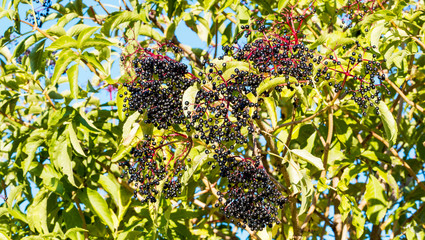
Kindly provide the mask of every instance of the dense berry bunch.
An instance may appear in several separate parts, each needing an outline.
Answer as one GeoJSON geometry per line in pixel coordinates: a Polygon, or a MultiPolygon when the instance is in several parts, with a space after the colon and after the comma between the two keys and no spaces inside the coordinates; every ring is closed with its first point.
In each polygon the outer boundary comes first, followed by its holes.
{"type": "Polygon", "coordinates": [[[143,202],[155,202],[156,200],[155,195],[159,193],[157,187],[161,181],[164,181],[164,185],[162,191],[166,198],[176,197],[181,192],[181,185],[178,178],[182,176],[182,172],[186,170],[186,157],[190,147],[190,141],[184,141],[178,142],[174,141],[170,142],[163,138],[159,142],[154,138],[148,135],[145,135],[146,140],[140,142],[138,146],[132,149],[130,153],[133,157],[133,159],[128,161],[122,161],[119,165],[125,168],[124,174],[129,176],[128,184],[134,183],[135,190],[134,195],[138,193],[144,197],[143,202]],[[176,151],[176,149],[180,149],[182,151],[176,151]]]}
{"type": "MultiPolygon", "coordinates": [[[[262,76],[244,71],[242,71],[237,68],[226,70],[227,73],[232,72],[232,74],[225,78],[223,71],[218,69],[214,64],[209,64],[212,70],[207,73],[207,78],[210,81],[208,85],[198,91],[194,103],[185,102],[186,108],[193,104],[193,111],[188,111],[187,116],[189,121],[186,127],[188,131],[195,130],[194,139],[199,138],[208,144],[213,143],[235,142],[239,144],[247,143],[247,134],[252,131],[252,120],[259,118],[258,111],[258,103],[254,103],[249,100],[246,95],[250,92],[254,91],[258,85],[262,80],[262,76]]],[[[227,65],[223,62],[223,68],[227,65]]]]}
{"type": "Polygon", "coordinates": [[[132,60],[133,67],[136,77],[132,82],[123,84],[130,91],[130,96],[125,98],[127,108],[131,111],[137,111],[142,114],[146,111],[147,117],[144,123],[151,123],[159,129],[166,129],[173,124],[180,124],[185,121],[182,106],[182,99],[184,91],[196,81],[188,72],[187,66],[166,56],[153,54],[149,49],[145,49],[145,53],[132,60]]]}
{"type": "Polygon", "coordinates": [[[386,0],[379,1],[377,0],[356,0],[352,1],[348,1],[346,5],[335,11],[340,16],[342,23],[341,28],[350,28],[359,22],[362,21],[365,16],[371,14],[381,7],[381,6],[387,2],[386,0]]]}
{"type": "MultiPolygon", "coordinates": [[[[33,13],[31,10],[31,13],[27,16],[26,20],[32,24],[37,25],[35,26],[41,27],[43,23],[43,18],[47,16],[49,14],[50,10],[51,7],[53,3],[52,0],[44,0],[43,2],[42,0],[40,6],[35,9],[33,13]],[[34,15],[35,12],[35,17],[34,15]]],[[[38,0],[34,1],[37,3],[40,3],[40,1],[38,0]]]]}
{"type": "Polygon", "coordinates": [[[239,157],[230,156],[228,151],[217,149],[214,157],[217,163],[220,167],[220,176],[228,180],[227,193],[219,193],[221,199],[226,196],[227,200],[219,199],[224,204],[221,208],[227,218],[236,219],[242,221],[244,229],[247,225],[253,230],[260,230],[267,226],[279,221],[277,217],[279,208],[282,208],[287,199],[283,196],[269,177],[267,173],[260,163],[260,156],[253,159],[247,159],[239,157]]]}

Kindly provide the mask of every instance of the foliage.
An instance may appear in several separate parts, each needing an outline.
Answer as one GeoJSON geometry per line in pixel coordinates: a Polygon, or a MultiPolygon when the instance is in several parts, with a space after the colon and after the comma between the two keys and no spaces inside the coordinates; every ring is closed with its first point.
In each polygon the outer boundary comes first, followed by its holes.
{"type": "Polygon", "coordinates": [[[332,236],[337,239],[424,239],[425,231],[423,226],[425,193],[423,170],[425,158],[424,116],[425,96],[424,80],[425,68],[425,18],[423,1],[311,1],[267,0],[245,2],[226,0],[119,1],[120,5],[105,4],[101,1],[3,1],[0,7],[0,19],[9,24],[0,41],[0,94],[1,162],[0,239],[191,239],[213,239],[236,238],[236,229],[241,228],[254,239],[315,239],[321,236],[332,236]],[[183,44],[178,37],[182,25],[195,33],[211,49],[201,49],[183,44]]]}

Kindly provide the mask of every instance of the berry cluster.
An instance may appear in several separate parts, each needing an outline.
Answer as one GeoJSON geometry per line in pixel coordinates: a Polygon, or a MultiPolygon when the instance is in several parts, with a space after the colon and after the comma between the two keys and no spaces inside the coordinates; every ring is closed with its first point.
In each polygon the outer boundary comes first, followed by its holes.
{"type": "MultiPolygon", "coordinates": [[[[50,11],[50,7],[51,7],[53,3],[52,0],[44,0],[43,2],[42,0],[40,6],[35,9],[33,13],[32,11],[27,17],[26,20],[32,24],[41,27],[43,23],[43,21],[42,21],[44,17],[48,16],[48,15],[50,11]],[[35,17],[34,15],[35,12],[35,17]]],[[[40,4],[40,0],[36,0],[35,2],[40,4]]]]}
{"type": "MultiPolygon", "coordinates": [[[[229,156],[230,151],[226,151],[222,149],[218,149],[213,157],[215,158],[217,163],[220,167],[220,176],[228,179],[227,193],[218,192],[220,202],[224,203],[221,209],[227,218],[231,218],[231,223],[235,219],[242,221],[242,225],[238,221],[238,226],[245,228],[247,224],[249,228],[253,230],[261,230],[266,226],[271,226],[274,222],[280,223],[277,217],[278,213],[278,208],[282,208],[287,199],[282,195],[269,177],[267,173],[260,163],[260,156],[253,159],[247,159],[240,157],[229,156]],[[221,199],[226,196],[228,200],[221,199]]],[[[218,203],[214,206],[219,207],[218,203]]]]}
{"type": "Polygon", "coordinates": [[[165,198],[170,198],[178,196],[181,192],[181,185],[178,178],[182,176],[182,172],[186,170],[186,161],[190,161],[186,157],[190,149],[191,142],[179,135],[183,139],[180,141],[169,141],[165,138],[163,138],[158,142],[153,136],[145,135],[146,140],[140,142],[138,146],[132,149],[130,153],[133,157],[133,160],[124,161],[119,163],[120,166],[126,168],[121,177],[124,178],[124,174],[129,176],[128,184],[133,183],[135,188],[134,192],[135,198],[139,192],[139,194],[145,197],[141,202],[157,202],[155,197],[159,192],[157,188],[161,181],[164,181],[164,185],[162,189],[162,193],[165,194],[165,198]],[[179,147],[182,151],[175,151],[179,147]]]}
{"type": "Polygon", "coordinates": [[[346,29],[351,28],[364,19],[364,17],[373,13],[388,1],[384,0],[380,1],[374,0],[355,0],[353,1],[348,1],[346,5],[336,10],[336,14],[338,14],[341,20],[342,24],[340,27],[346,29]]]}
{"type": "MultiPolygon", "coordinates": [[[[130,96],[124,99],[125,104],[124,111],[137,111],[142,114],[146,111],[147,115],[146,123],[151,123],[159,129],[166,129],[173,124],[181,124],[185,119],[182,108],[182,99],[184,91],[192,85],[195,81],[188,72],[187,66],[166,56],[155,54],[149,49],[143,49],[144,52],[137,58],[132,60],[133,67],[136,77],[132,82],[123,84],[128,89],[130,96]]],[[[126,60],[123,56],[122,61],[126,60]]]]}

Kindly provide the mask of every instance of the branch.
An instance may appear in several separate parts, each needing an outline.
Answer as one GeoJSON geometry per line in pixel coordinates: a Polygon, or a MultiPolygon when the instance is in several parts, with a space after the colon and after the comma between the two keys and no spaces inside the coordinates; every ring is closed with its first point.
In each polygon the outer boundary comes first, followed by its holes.
{"type": "Polygon", "coordinates": [[[76,193],[74,190],[73,195],[73,200],[75,201],[78,211],[79,214],[81,219],[82,219],[83,225],[82,227],[87,231],[84,231],[84,236],[85,240],[87,240],[89,239],[88,236],[87,226],[84,215],[82,211],[78,197],[77,198],[76,193]]]}
{"type": "Polygon", "coordinates": [[[419,186],[420,187],[424,190],[425,190],[425,185],[419,180],[414,172],[407,162],[402,159],[394,148],[389,146],[389,143],[382,137],[373,131],[371,131],[372,136],[383,143],[386,147],[390,149],[390,151],[398,160],[402,162],[403,166],[406,168],[409,173],[410,176],[413,177],[419,186]]]}
{"type": "Polygon", "coordinates": [[[37,128],[19,119],[14,118],[14,117],[7,114],[1,111],[0,110],[0,114],[12,121],[19,124],[32,129],[37,129],[37,128]]]}
{"type": "Polygon", "coordinates": [[[407,97],[400,88],[399,88],[391,81],[387,78],[385,78],[385,81],[401,96],[406,102],[407,103],[413,107],[417,109],[422,113],[425,114],[424,109],[420,106],[408,99],[407,97]]]}
{"type": "Polygon", "coordinates": [[[23,20],[20,20],[21,22],[26,24],[32,27],[34,31],[35,30],[36,30],[46,37],[52,41],[55,41],[55,38],[54,38],[48,34],[44,31],[39,28],[38,27],[37,25],[33,24],[30,23],[23,20]]]}

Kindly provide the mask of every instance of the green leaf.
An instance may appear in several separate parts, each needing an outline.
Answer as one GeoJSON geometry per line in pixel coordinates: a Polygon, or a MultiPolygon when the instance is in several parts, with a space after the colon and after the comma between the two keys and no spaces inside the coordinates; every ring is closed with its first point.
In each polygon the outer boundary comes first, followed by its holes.
{"type": "Polygon", "coordinates": [[[67,71],[68,79],[70,85],[71,95],[74,99],[78,99],[79,88],[78,84],[78,80],[79,64],[77,63],[69,68],[67,71]]]}
{"type": "MultiPolygon", "coordinates": [[[[77,234],[79,233],[88,232],[88,230],[82,228],[74,227],[75,228],[71,228],[66,231],[65,236],[66,239],[70,238],[71,239],[77,239],[77,234]]],[[[83,237],[83,235],[81,235],[79,236],[83,237]]]]}
{"type": "Polygon", "coordinates": [[[286,9],[286,7],[289,2],[289,0],[279,0],[278,3],[278,12],[281,12],[285,7],[286,9]]]}
{"type": "Polygon", "coordinates": [[[78,48],[82,48],[83,44],[85,44],[85,42],[100,28],[98,27],[88,27],[81,31],[81,32],[78,37],[77,41],[78,45],[78,48]]]}
{"type": "Polygon", "coordinates": [[[289,80],[285,80],[287,79],[283,77],[276,77],[278,78],[273,78],[267,81],[267,80],[262,81],[257,89],[257,96],[260,96],[262,93],[274,88],[279,85],[287,83],[288,81],[293,82],[294,82],[297,80],[291,76],[289,80]]]}
{"type": "Polygon", "coordinates": [[[27,214],[28,220],[28,224],[30,227],[31,231],[36,231],[41,234],[45,234],[49,233],[49,231],[47,223],[47,214],[48,216],[47,207],[48,197],[50,196],[50,192],[46,189],[41,189],[37,194],[30,206],[29,205],[27,214]]]}
{"type": "Polygon", "coordinates": [[[160,41],[162,38],[160,34],[150,26],[148,25],[141,25],[139,29],[139,34],[142,35],[146,36],[155,40],[160,41]]]}
{"type": "Polygon", "coordinates": [[[82,54],[82,58],[86,60],[86,61],[90,63],[99,71],[104,75],[108,75],[105,70],[101,63],[99,61],[97,57],[92,53],[85,52],[82,54]]]}
{"type": "Polygon", "coordinates": [[[75,119],[76,123],[80,124],[80,126],[82,126],[89,131],[90,131],[94,133],[98,133],[102,131],[96,127],[92,122],[92,121],[88,119],[85,113],[83,108],[80,108],[80,109],[79,113],[75,119]]]}
{"type": "Polygon", "coordinates": [[[65,36],[67,35],[61,37],[55,41],[48,47],[45,49],[49,51],[54,51],[62,49],[77,48],[78,48],[78,45],[76,40],[69,36],[65,36]]]}
{"type": "Polygon", "coordinates": [[[138,120],[140,116],[140,114],[139,112],[135,112],[128,118],[124,124],[123,129],[123,145],[126,146],[130,145],[130,144],[136,135],[137,132],[140,126],[139,123],[136,123],[136,120],[138,120]]]}
{"type": "Polygon", "coordinates": [[[387,204],[388,204],[383,186],[381,184],[373,175],[369,175],[370,179],[366,186],[366,190],[364,198],[367,202],[367,207],[366,214],[370,222],[376,225],[378,225],[383,218],[385,217],[387,209],[387,204]]]}
{"type": "Polygon", "coordinates": [[[370,32],[371,35],[370,36],[371,46],[374,46],[378,47],[374,50],[379,52],[380,40],[382,33],[385,27],[386,23],[385,21],[380,21],[374,25],[370,32]]]}
{"type": "Polygon", "coordinates": [[[14,51],[13,56],[15,58],[19,57],[22,54],[27,50],[30,49],[31,46],[37,42],[45,38],[41,33],[37,32],[29,36],[25,39],[19,42],[14,51]]]}
{"type": "Polygon", "coordinates": [[[301,206],[299,211],[298,216],[300,216],[305,212],[306,212],[312,200],[314,189],[311,180],[303,170],[302,174],[302,178],[300,182],[301,184],[301,206]]]}
{"type": "Polygon", "coordinates": [[[386,102],[381,101],[378,105],[380,113],[381,113],[380,116],[383,123],[386,135],[386,138],[388,142],[390,147],[391,147],[396,143],[397,133],[398,131],[397,124],[392,114],[385,103],[386,102]]]}
{"type": "Polygon", "coordinates": [[[44,49],[45,39],[35,45],[31,51],[30,56],[29,54],[31,70],[34,74],[37,70],[41,73],[44,74],[46,65],[42,63],[46,61],[47,60],[43,60],[43,55],[44,49]]]}
{"type": "Polygon", "coordinates": [[[190,87],[184,92],[182,100],[182,106],[183,110],[186,106],[188,110],[184,110],[184,115],[187,116],[188,112],[192,112],[194,111],[194,107],[196,96],[200,88],[199,84],[196,83],[196,84],[190,87]],[[188,101],[189,105],[184,104],[188,101]]]}
{"type": "Polygon", "coordinates": [[[53,75],[51,79],[51,82],[55,85],[60,76],[64,73],[70,63],[77,59],[78,57],[75,53],[75,52],[69,49],[61,52],[57,61],[55,66],[53,75]]]}
{"type": "Polygon", "coordinates": [[[105,34],[106,36],[110,36],[110,31],[118,29],[118,26],[123,23],[128,22],[143,21],[143,16],[142,16],[135,11],[122,11],[120,12],[115,12],[108,16],[102,26],[101,32],[105,34]]]}
{"type": "Polygon", "coordinates": [[[108,192],[110,197],[111,197],[118,208],[119,209],[118,214],[118,220],[121,221],[125,214],[130,203],[130,199],[132,195],[128,190],[124,189],[122,189],[121,185],[120,185],[112,174],[108,174],[108,176],[102,175],[100,175],[99,182],[99,183],[102,187],[104,189],[108,192]]]}
{"type": "Polygon", "coordinates": [[[208,155],[206,154],[201,154],[203,155],[199,155],[195,156],[192,162],[192,165],[184,172],[182,177],[181,178],[181,182],[183,186],[187,186],[189,181],[198,168],[204,164],[208,158],[208,155]]]}
{"type": "Polygon", "coordinates": [[[316,157],[309,152],[303,149],[292,149],[290,151],[299,157],[305,160],[313,165],[320,170],[322,170],[324,169],[322,161],[320,158],[316,157]]]}
{"type": "Polygon", "coordinates": [[[105,39],[102,39],[97,38],[93,39],[88,39],[83,42],[80,47],[82,49],[90,48],[91,47],[100,48],[104,48],[108,46],[114,45],[113,43],[105,39]]]}
{"type": "Polygon", "coordinates": [[[357,239],[360,239],[364,232],[364,228],[366,221],[365,217],[364,217],[362,212],[356,207],[353,207],[352,210],[352,223],[356,230],[356,235],[357,239]]]}
{"type": "MultiPolygon", "coordinates": [[[[295,188],[294,184],[295,185],[298,184],[302,178],[302,174],[300,171],[299,165],[291,158],[288,162],[289,162],[289,165],[287,169],[290,180],[293,187],[295,188]]],[[[294,188],[294,192],[296,192],[299,190],[295,189],[294,188]]]]}
{"type": "Polygon", "coordinates": [[[117,110],[118,118],[122,121],[124,121],[126,117],[125,114],[127,113],[123,111],[123,109],[124,99],[126,95],[123,93],[128,92],[127,87],[122,86],[118,89],[116,97],[117,106],[117,110]],[[122,94],[122,98],[121,96],[122,94]]]}
{"type": "Polygon", "coordinates": [[[72,164],[72,155],[70,147],[69,138],[69,131],[63,131],[61,132],[57,132],[50,142],[49,154],[52,162],[53,162],[56,168],[67,176],[69,181],[72,185],[76,186],[73,173],[72,164]]]}
{"type": "Polygon", "coordinates": [[[108,208],[108,204],[98,192],[89,188],[85,188],[81,194],[80,193],[80,198],[83,203],[94,213],[109,227],[111,232],[114,232],[115,229],[112,214],[114,213],[108,208]]]}
{"type": "Polygon", "coordinates": [[[238,4],[236,11],[237,11],[237,17],[239,21],[239,24],[245,24],[249,23],[251,13],[249,9],[245,6],[241,4],[238,4]]]}
{"type": "Polygon", "coordinates": [[[171,40],[173,38],[176,28],[177,27],[175,22],[172,22],[167,28],[165,32],[165,37],[167,40],[171,40]]]}
{"type": "Polygon", "coordinates": [[[274,129],[277,125],[277,114],[275,100],[273,97],[265,97],[264,100],[265,105],[269,116],[272,124],[272,126],[274,129]]]}
{"type": "Polygon", "coordinates": [[[74,149],[78,153],[83,156],[86,156],[82,148],[81,147],[80,143],[77,137],[73,124],[72,123],[67,126],[67,130],[69,133],[70,141],[74,149]]]}
{"type": "Polygon", "coordinates": [[[24,152],[28,155],[26,159],[23,161],[23,165],[22,167],[23,171],[23,175],[25,176],[27,172],[28,172],[32,162],[33,161],[38,148],[43,144],[46,137],[46,130],[41,129],[37,129],[31,133],[29,138],[28,138],[23,151],[24,152]]]}

